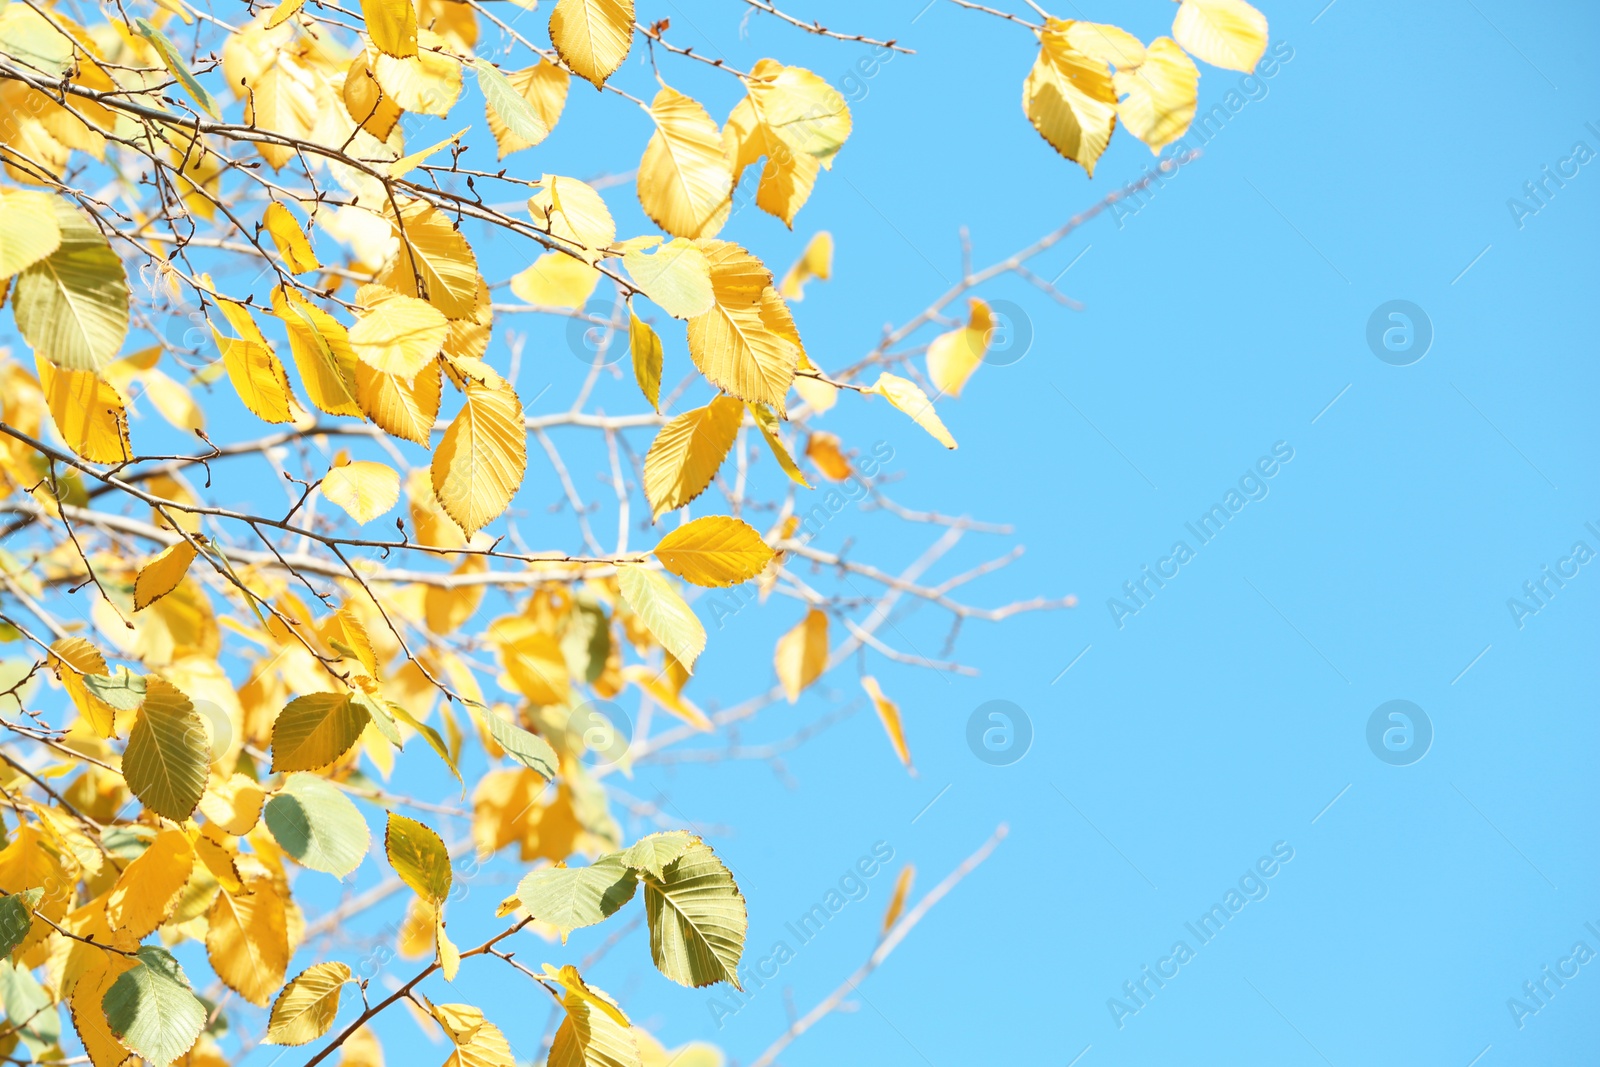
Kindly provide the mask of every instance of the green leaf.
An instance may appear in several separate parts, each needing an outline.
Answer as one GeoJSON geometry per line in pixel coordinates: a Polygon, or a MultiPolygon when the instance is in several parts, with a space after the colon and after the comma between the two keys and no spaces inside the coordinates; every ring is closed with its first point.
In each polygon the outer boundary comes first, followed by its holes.
{"type": "Polygon", "coordinates": [[[53,1005],[52,999],[30,972],[9,962],[2,962],[0,966],[0,995],[5,1005],[5,1016],[11,1030],[15,1031],[36,1060],[45,1058],[49,1050],[60,1040],[60,1015],[53,1005]]]}
{"type": "Polygon", "coordinates": [[[87,674],[83,676],[84,685],[90,694],[118,711],[133,711],[140,707],[144,701],[146,692],[146,679],[129,671],[126,667],[120,665],[106,674],[87,674]]]}
{"type": "Polygon", "coordinates": [[[65,369],[100,372],[115,359],[127,334],[129,319],[129,291],[122,262],[95,224],[64,199],[55,198],[54,207],[61,238],[59,248],[17,276],[13,306],[17,327],[36,354],[65,369]]]}
{"type": "Polygon", "coordinates": [[[351,980],[352,972],[346,964],[339,962],[326,962],[313,965],[289,981],[273,1005],[264,1043],[278,1045],[303,1045],[324,1035],[331,1027],[337,1016],[342,986],[351,980]]]}
{"type": "Polygon", "coordinates": [[[621,854],[622,862],[632,868],[646,872],[658,880],[664,879],[664,868],[684,855],[694,840],[693,836],[685,831],[667,831],[649,835],[641,839],[621,854]]]}
{"type": "Polygon", "coordinates": [[[347,694],[318,693],[296,698],[285,707],[274,723],[271,742],[272,772],[313,770],[332,764],[356,743],[370,717],[366,707],[357,703],[347,694]]]}
{"type": "Polygon", "coordinates": [[[388,819],[385,838],[386,854],[391,865],[404,883],[410,887],[423,899],[437,905],[442,903],[448,896],[452,882],[452,874],[448,850],[439,835],[423,823],[390,812],[388,819]]]}
{"type": "Polygon", "coordinates": [[[370,835],[366,822],[348,796],[325,779],[307,772],[289,775],[281,790],[266,803],[264,815],[267,826],[276,842],[303,866],[328,873],[342,879],[355,870],[368,850],[370,835]]]}
{"type": "Polygon", "coordinates": [[[210,741],[206,726],[186,695],[164,680],[153,677],[147,680],[145,698],[123,754],[122,771],[129,788],[149,810],[179,823],[191,816],[204,793],[210,760],[210,741]]]}
{"type": "Polygon", "coordinates": [[[555,779],[559,763],[558,757],[553,748],[542,738],[486,710],[480,712],[480,718],[490,734],[512,759],[551,781],[555,779]]]}
{"type": "Polygon", "coordinates": [[[603,674],[610,649],[610,635],[607,617],[597,605],[581,595],[573,602],[560,643],[564,659],[572,676],[592,684],[603,674]]]}
{"type": "Polygon", "coordinates": [[[737,971],[748,923],[746,904],[730,872],[700,838],[694,836],[684,854],[663,869],[661,879],[645,874],[645,903],[653,961],[666,978],[694,988],[726,980],[740,990],[737,971]]]}
{"type": "Polygon", "coordinates": [[[140,33],[153,45],[168,70],[184,87],[191,96],[211,117],[220,121],[222,117],[220,108],[213,96],[194,78],[175,46],[163,33],[144,18],[135,18],[135,24],[140,33]]]}
{"type": "Polygon", "coordinates": [[[708,312],[715,303],[709,263],[704,252],[690,240],[681,237],[673,239],[651,253],[639,239],[624,251],[623,262],[632,280],[648,297],[674,318],[687,319],[708,312]]]}
{"type": "Polygon", "coordinates": [[[550,129],[541,116],[501,72],[488,60],[476,58],[473,62],[480,88],[487,102],[504,123],[507,129],[525,141],[536,144],[544,140],[550,134],[550,129]]]}
{"type": "Polygon", "coordinates": [[[663,351],[661,341],[655,331],[636,314],[630,300],[629,305],[630,326],[629,333],[631,359],[636,380],[645,398],[651,403],[653,410],[659,413],[660,390],[663,367],[663,351]]]}
{"type": "Polygon", "coordinates": [[[352,693],[352,700],[366,710],[372,721],[382,736],[397,748],[403,749],[403,740],[398,728],[398,724],[392,712],[388,701],[380,695],[370,695],[357,691],[352,693]]]}
{"type": "Polygon", "coordinates": [[[157,1067],[165,1067],[191,1049],[204,1028],[207,1016],[206,1007],[192,991],[181,967],[169,952],[156,946],[145,946],[138,950],[139,964],[119,977],[105,994],[102,1005],[106,1019],[118,1040],[157,1067]]]}
{"type": "Polygon", "coordinates": [[[626,563],[618,566],[618,579],[624,601],[661,645],[690,671],[706,645],[707,635],[699,619],[670,582],[659,572],[642,564],[626,563]]]}
{"type": "Polygon", "coordinates": [[[558,928],[564,940],[572,930],[600,923],[633,898],[638,879],[634,871],[622,862],[621,854],[613,853],[601,857],[586,867],[550,867],[535,871],[526,876],[518,886],[518,898],[533,916],[558,928]]]}
{"type": "Polygon", "coordinates": [[[24,893],[13,893],[0,898],[0,958],[8,957],[26,938],[32,925],[32,909],[42,896],[42,889],[35,888],[24,893]]]}

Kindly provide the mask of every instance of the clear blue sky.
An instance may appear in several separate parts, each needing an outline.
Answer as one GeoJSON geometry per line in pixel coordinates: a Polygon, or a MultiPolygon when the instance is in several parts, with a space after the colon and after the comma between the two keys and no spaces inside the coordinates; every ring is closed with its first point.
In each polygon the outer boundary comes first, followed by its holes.
{"type": "MultiPolygon", "coordinates": [[[[1576,541],[1600,554],[1594,235],[1600,218],[1600,162],[1576,163],[1575,144],[1600,154],[1599,12],[1589,4],[1297,2],[1262,4],[1285,58],[1271,78],[1241,88],[1239,74],[1203,68],[1202,109],[1240,89],[1244,102],[1191,163],[1133,215],[1096,219],[1036,265],[1085,308],[1069,312],[1014,278],[985,291],[1025,309],[1033,344],[1015,365],[983,368],[942,414],[962,447],[948,454],[885,405],[846,402],[822,424],[863,450],[888,441],[902,504],[1014,523],[1028,555],[973,591],[982,603],[1075,593],[1075,610],[965,627],[957,653],[980,677],[939,676],[867,657],[866,666],[901,704],[920,777],[904,774],[870,711],[854,715],[784,756],[785,777],[750,761],[645,768],[626,788],[703,827],[739,874],[751,906],[749,952],[757,959],[879,841],[895,859],[720,1030],[704,992],[673,987],[651,969],[642,931],[633,933],[589,974],[670,1043],[707,1037],[748,1063],[788,1025],[785,988],[803,1013],[870,953],[895,868],[914,862],[921,896],[1004,821],[1012,832],[990,860],[946,898],[852,1000],[793,1046],[783,1064],[975,1064],[1577,1065],[1591,1062],[1600,1024],[1600,956],[1557,987],[1540,969],[1576,966],[1576,942],[1600,954],[1594,661],[1600,562],[1578,563],[1576,541]],[[967,746],[968,717],[988,700],[1013,701],[1032,722],[1032,750],[1009,767],[982,763],[967,746]],[[1392,699],[1420,707],[1433,735],[1423,758],[1400,766],[1368,744],[1369,719],[1392,699]],[[1368,319],[1394,299],[1421,308],[1433,335],[1424,358],[1381,360],[1368,343],[1368,319]],[[1208,942],[1189,930],[1235,887],[1247,901],[1208,942]],[[1236,488],[1242,503],[1208,542],[1187,529],[1236,488]],[[1548,568],[1577,570],[1538,602],[1523,591],[1548,568]],[[1148,567],[1170,576],[1136,603],[1123,590],[1148,567]],[[1539,205],[1523,186],[1568,171],[1539,205]],[[1554,996],[1535,1002],[1523,984],[1543,980],[1554,996]]],[[[750,208],[724,232],[782,269],[818,228],[837,235],[836,275],[795,310],[814,360],[842,367],[948,287],[959,272],[958,226],[968,226],[979,266],[1011,253],[1141,172],[1149,151],[1119,133],[1092,181],[1040,141],[1020,112],[1020,87],[1037,46],[1025,30],[936,0],[793,0],[794,13],[912,46],[851,92],[856,131],[790,232],[750,208]]],[[[766,54],[809,67],[841,86],[867,48],[812,38],[730,0],[644,2],[642,17],[671,17],[673,38],[745,68],[766,54]]],[[[649,131],[644,119],[575,86],[567,122],[516,166],[586,175],[631,170],[649,131]],[[618,122],[603,138],[585,114],[618,122]]],[[[695,696],[730,703],[771,683],[771,642],[797,618],[786,600],[744,612],[713,636],[695,696]]],[[[537,1046],[546,1007],[532,987],[465,974],[463,989],[429,996],[480,1002],[525,1059],[537,1046]]],[[[504,322],[533,332],[518,388],[535,413],[564,405],[581,370],[557,326],[504,322]]],[[[908,564],[935,534],[851,509],[824,533],[888,566],[908,564]]],[[[746,743],[772,741],[860,697],[853,664],[743,732],[746,743]]],[[[479,874],[451,917],[457,943],[476,944],[519,872],[501,861],[479,874]]],[[[1058,14],[1122,23],[1146,40],[1168,31],[1173,4],[1147,0],[1059,9],[1058,14]]],[[[574,545],[569,517],[540,518],[558,490],[535,448],[523,532],[574,545]]],[[[722,118],[734,101],[732,78],[672,60],[667,76],[722,118]]],[[[393,1065],[443,1061],[399,1014],[379,1025],[393,1065]]],[[[523,945],[528,961],[577,962],[603,940],[604,927],[561,946],[523,945]]],[[[897,621],[906,643],[935,651],[946,621],[925,610],[897,621]]],[[[625,235],[647,229],[628,184],[606,191],[625,235]]],[[[398,779],[437,800],[457,794],[426,765],[398,779]]],[[[952,558],[940,578],[1006,548],[999,538],[952,558]]],[[[619,83],[648,96],[651,71],[636,54],[619,83]]],[[[638,409],[626,380],[606,396],[610,411],[638,409]]],[[[501,277],[521,266],[510,248],[484,256],[501,277]]],[[[505,368],[503,325],[490,358],[505,368]]],[[[374,859],[355,884],[383,877],[374,859]]]]}

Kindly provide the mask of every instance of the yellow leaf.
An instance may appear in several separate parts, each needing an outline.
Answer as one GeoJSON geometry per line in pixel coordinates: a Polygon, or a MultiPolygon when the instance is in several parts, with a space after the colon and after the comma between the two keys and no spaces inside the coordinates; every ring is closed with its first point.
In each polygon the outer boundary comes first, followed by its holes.
{"type": "Polygon", "coordinates": [[[1267,47],[1268,21],[1257,9],[1242,0],[1183,0],[1173,23],[1173,36],[1184,49],[1211,65],[1248,73],[1253,69],[1267,47]]]}
{"type": "Polygon", "coordinates": [[[666,677],[666,671],[658,674],[651,668],[641,664],[631,664],[623,669],[624,678],[635,685],[659,705],[701,731],[708,732],[714,730],[714,724],[701,709],[673,690],[666,677]]]}
{"type": "Polygon", "coordinates": [[[734,180],[717,125],[698,102],[664,85],[654,98],[650,110],[657,127],[646,147],[638,168],[637,183],[640,203],[649,217],[666,232],[683,238],[713,237],[729,217],[734,180]]]}
{"type": "Polygon", "coordinates": [[[298,274],[317,269],[320,265],[308,238],[293,215],[279,202],[271,201],[264,211],[263,222],[290,273],[298,274]]]}
{"type": "Polygon", "coordinates": [[[1072,21],[1065,29],[1066,39],[1072,47],[1090,57],[1108,64],[1119,70],[1131,70],[1145,61],[1146,51],[1139,39],[1117,26],[1083,21],[1072,21]]]}
{"type": "Polygon", "coordinates": [[[747,402],[767,404],[782,417],[786,417],[786,395],[794,378],[801,352],[793,333],[793,323],[786,305],[771,284],[771,275],[759,260],[738,246],[728,242],[714,241],[703,244],[710,265],[715,303],[712,309],[689,320],[687,334],[691,358],[710,382],[724,391],[747,402]]]}
{"type": "Polygon", "coordinates": [[[200,809],[209,821],[229,834],[239,836],[246,834],[257,824],[267,795],[256,781],[241,773],[234,773],[227,780],[213,783],[201,800],[200,809]]]}
{"type": "Polygon", "coordinates": [[[375,46],[386,55],[401,58],[416,56],[418,52],[418,28],[416,11],[411,0],[362,0],[361,7],[367,30],[375,46]]]}
{"type": "Polygon", "coordinates": [[[520,403],[508,383],[486,384],[466,382],[466,402],[444,434],[435,451],[431,467],[432,482],[438,502],[468,537],[505,511],[520,484],[526,469],[526,431],[520,403]]]}
{"type": "Polygon", "coordinates": [[[780,434],[780,425],[775,415],[764,405],[747,405],[755,422],[771,452],[785,474],[794,482],[808,489],[813,488],[795,462],[780,434]]]}
{"type": "Polygon", "coordinates": [[[741,583],[757,575],[773,558],[774,552],[761,538],[758,532],[740,519],[727,516],[708,516],[685,524],[664,536],[652,551],[667,570],[693,584],[705,587],[723,587],[741,583]]]}
{"type": "Polygon", "coordinates": [[[967,380],[982,360],[987,350],[993,326],[992,318],[988,305],[978,298],[971,298],[969,323],[966,327],[948,332],[934,339],[929,346],[926,356],[928,375],[934,387],[941,393],[959,397],[967,380]]]}
{"type": "Polygon", "coordinates": [[[823,164],[816,157],[793,150],[761,121],[761,116],[750,97],[739,102],[730,114],[723,131],[725,153],[732,164],[735,186],[741,180],[745,169],[763,157],[767,159],[758,182],[756,204],[760,209],[780,219],[791,228],[796,214],[809,198],[823,164]]]}
{"type": "Polygon", "coordinates": [[[471,128],[467,127],[423,149],[410,153],[388,165],[387,171],[390,178],[400,178],[408,175],[410,171],[423,164],[438,151],[459,141],[471,128]]]}
{"type": "Polygon", "coordinates": [[[553,237],[575,246],[591,264],[599,258],[601,250],[612,244],[616,236],[616,225],[603,199],[595,189],[578,179],[545,174],[540,181],[541,190],[529,199],[528,207],[535,224],[546,230],[553,237]]]}
{"type": "MultiPolygon", "coordinates": [[[[548,131],[554,129],[563,111],[569,89],[570,77],[566,70],[543,59],[537,65],[505,75],[513,90],[528,103],[548,131]]],[[[527,140],[509,129],[492,104],[486,100],[486,119],[491,132],[495,138],[500,159],[539,142],[527,140]]]]}
{"type": "Polygon", "coordinates": [[[789,704],[796,704],[802,691],[819,677],[827,667],[828,653],[828,616],[823,612],[812,607],[800,623],[780,638],[775,649],[774,666],[789,704]]]}
{"type": "Polygon", "coordinates": [[[273,1004],[264,1044],[293,1046],[306,1044],[324,1035],[336,1020],[342,987],[353,978],[349,966],[341,962],[316,963],[300,973],[286,985],[273,1004]]]}
{"type": "Polygon", "coordinates": [[[708,259],[693,242],[683,238],[674,238],[652,253],[647,249],[660,239],[651,237],[632,239],[624,245],[623,261],[633,282],[653,301],[669,314],[684,320],[710,311],[715,301],[708,259]]]}
{"type": "Polygon", "coordinates": [[[570,690],[570,678],[559,640],[552,634],[538,629],[526,617],[507,617],[490,625],[489,637],[498,646],[502,661],[513,687],[536,705],[565,704],[570,690]]]}
{"type": "Polygon", "coordinates": [[[907,864],[899,873],[880,927],[880,938],[887,935],[899,918],[915,879],[915,866],[907,864]]]}
{"type": "Polygon", "coordinates": [[[599,87],[620,67],[630,50],[635,16],[633,0],[557,0],[549,24],[551,40],[561,58],[572,71],[599,87]]]}
{"type": "Polygon", "coordinates": [[[592,294],[601,277],[600,272],[577,258],[564,252],[551,251],[545,253],[531,265],[511,279],[510,288],[515,295],[531,304],[542,306],[581,309],[592,294]]]}
{"type": "Polygon", "coordinates": [[[50,647],[49,665],[84,719],[99,737],[108,738],[115,737],[115,709],[89,691],[83,679],[84,675],[103,675],[107,673],[107,664],[100,652],[86,639],[79,637],[64,637],[54,642],[50,647]]]}
{"type": "Polygon", "coordinates": [[[158,833],[144,852],[126,866],[117,879],[107,900],[107,918],[113,930],[123,932],[135,940],[142,940],[165,922],[176,906],[193,869],[195,856],[188,838],[181,830],[167,829],[158,833]]]}
{"type": "Polygon", "coordinates": [[[331,469],[323,480],[321,488],[325,498],[342,509],[358,523],[364,524],[390,511],[398,503],[400,486],[398,474],[388,465],[371,461],[354,461],[331,469]]]}
{"type": "MultiPolygon", "coordinates": [[[[832,409],[837,401],[838,388],[819,378],[805,373],[797,373],[793,383],[793,388],[815,414],[821,415],[832,409]]],[[[797,370],[799,372],[817,370],[802,351],[797,370]]]]}
{"type": "Polygon", "coordinates": [[[663,352],[660,339],[653,329],[637,316],[630,301],[629,306],[629,331],[630,353],[636,381],[645,397],[651,404],[653,409],[659,413],[660,388],[663,365],[663,352]]]}
{"type": "Polygon", "coordinates": [[[829,231],[820,231],[813,235],[801,257],[794,263],[786,274],[780,287],[780,294],[788,300],[797,301],[803,299],[804,283],[813,278],[823,281],[830,280],[833,254],[833,241],[829,231]]]}
{"type": "Polygon", "coordinates": [[[461,63],[445,52],[446,42],[437,34],[421,28],[417,33],[418,50],[412,55],[402,58],[380,53],[372,66],[373,75],[384,93],[406,112],[446,117],[462,91],[463,73],[461,63]]]}
{"type": "Polygon", "coordinates": [[[380,1043],[369,1027],[363,1026],[346,1039],[341,1047],[340,1067],[384,1067],[384,1060],[380,1043]]]}
{"type": "Polygon", "coordinates": [[[138,376],[146,396],[166,421],[178,429],[190,431],[203,430],[205,425],[204,413],[187,388],[159,370],[148,370],[138,376]]]}
{"type": "Polygon", "coordinates": [[[1110,140],[1116,122],[1116,94],[1106,62],[1076,49],[1069,38],[1072,21],[1049,18],[1040,34],[1041,51],[1024,84],[1023,109],[1038,132],[1063,156],[1082,165],[1091,177],[1096,163],[1110,140]]]}
{"type": "Polygon", "coordinates": [[[362,309],[349,333],[350,346],[360,360],[379,372],[411,380],[440,354],[448,333],[448,321],[441,311],[428,302],[400,294],[384,286],[369,284],[361,287],[356,294],[358,306],[362,309]]]}
{"type": "Polygon", "coordinates": [[[249,310],[236,302],[219,298],[218,305],[240,338],[226,337],[212,325],[212,333],[223,356],[224,365],[234,389],[244,404],[253,414],[267,422],[283,423],[293,421],[297,407],[288,378],[280,361],[254,321],[249,310]]]}
{"type": "Polygon", "coordinates": [[[142,610],[169,593],[182,581],[197,553],[194,545],[189,540],[180,540],[161,552],[142,567],[136,578],[134,592],[134,611],[142,610]]]}
{"type": "Polygon", "coordinates": [[[546,964],[547,972],[557,979],[566,990],[561,1000],[566,1013],[552,1040],[547,1067],[642,1067],[637,1040],[628,1019],[611,998],[597,988],[587,985],[574,967],[569,965],[556,972],[546,964]]]}
{"type": "Polygon", "coordinates": [[[793,152],[813,157],[827,167],[851,132],[852,122],[848,106],[841,94],[816,74],[799,67],[781,66],[773,61],[763,60],[756,66],[747,82],[749,97],[764,126],[793,152]]]}
{"type": "Polygon", "coordinates": [[[347,329],[327,312],[309,303],[296,291],[278,285],[271,292],[273,311],[284,324],[294,359],[311,402],[327,414],[360,416],[361,410],[355,399],[354,371],[357,361],[350,344],[347,329]]]}
{"type": "Polygon", "coordinates": [[[44,192],[9,189],[0,192],[0,279],[9,278],[56,251],[61,242],[61,233],[51,195],[44,192]]]}
{"type": "Polygon", "coordinates": [[[830,480],[842,482],[850,478],[854,473],[851,465],[840,449],[840,440],[836,435],[823,431],[815,431],[808,438],[805,453],[823,475],[830,480]]]}
{"type": "Polygon", "coordinates": [[[301,9],[306,0],[281,0],[270,13],[265,23],[265,28],[272,29],[284,23],[301,9]]]}
{"type": "Polygon", "coordinates": [[[379,141],[387,141],[403,112],[399,105],[384,91],[371,69],[365,51],[352,60],[341,88],[341,96],[347,113],[362,129],[379,141]]]}
{"type": "Polygon", "coordinates": [[[1161,37],[1150,43],[1144,63],[1132,69],[1118,69],[1113,78],[1116,91],[1123,96],[1118,105],[1118,114],[1124,126],[1156,153],[1186,132],[1196,112],[1199,73],[1192,61],[1171,38],[1161,37]]]}
{"type": "Polygon", "coordinates": [[[913,382],[885,372],[881,374],[871,391],[885,397],[894,406],[906,414],[948,449],[955,449],[957,444],[942,422],[926,394],[913,382]]]}
{"type": "Polygon", "coordinates": [[[442,909],[435,912],[435,934],[436,956],[442,974],[447,982],[453,982],[459,970],[461,956],[458,948],[447,935],[442,909]]]}
{"type": "Polygon", "coordinates": [[[360,361],[355,368],[358,404],[367,417],[387,433],[427,447],[440,406],[442,390],[442,371],[436,361],[426,366],[410,381],[396,375],[382,373],[360,361]]]}
{"type": "Polygon", "coordinates": [[[313,693],[294,699],[286,705],[273,724],[271,740],[271,773],[286,771],[310,771],[332,764],[355,744],[369,719],[369,711],[347,694],[313,693]]]}
{"type": "Polygon", "coordinates": [[[386,856],[401,880],[422,898],[438,906],[448,897],[452,881],[449,851],[437,833],[422,823],[390,812],[388,816],[385,839],[386,856]]]}
{"type": "MultiPolygon", "coordinates": [[[[443,636],[454,632],[476,612],[482,601],[487,587],[483,584],[465,584],[452,587],[430,586],[425,594],[424,611],[427,626],[433,633],[443,636]]],[[[487,560],[482,555],[469,555],[452,571],[452,575],[461,576],[483,573],[488,570],[487,560]]]]}
{"type": "Polygon", "coordinates": [[[122,396],[111,384],[91,371],[76,371],[61,369],[36,355],[39,382],[58,431],[74,452],[86,459],[101,463],[119,463],[132,457],[126,411],[122,396]]]}
{"type": "Polygon", "coordinates": [[[425,299],[451,319],[473,318],[478,310],[479,275],[476,258],[466,239],[454,228],[448,217],[426,202],[418,200],[403,205],[398,218],[390,217],[400,242],[400,251],[379,279],[380,283],[405,295],[425,299]]]}
{"type": "Polygon", "coordinates": [[[862,687],[872,701],[896,754],[902,763],[915,774],[905,736],[901,714],[898,705],[885,696],[875,678],[864,675],[861,679],[862,687]]]}
{"type": "Polygon", "coordinates": [[[290,956],[285,900],[271,877],[258,876],[246,880],[240,893],[220,892],[207,914],[206,947],[212,969],[223,982],[250,1003],[265,1007],[283,982],[290,956]]]}
{"type": "Polygon", "coordinates": [[[706,489],[732,446],[743,419],[744,406],[737,400],[719,394],[710,404],[675,417],[663,427],[652,444],[645,460],[644,483],[646,495],[652,506],[654,518],[690,503],[706,489]]]}

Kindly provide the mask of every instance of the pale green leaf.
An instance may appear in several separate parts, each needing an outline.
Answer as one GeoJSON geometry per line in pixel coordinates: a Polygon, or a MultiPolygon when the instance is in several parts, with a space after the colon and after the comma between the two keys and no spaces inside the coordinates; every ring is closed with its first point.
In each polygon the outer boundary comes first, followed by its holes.
{"type": "Polygon", "coordinates": [[[632,898],[636,890],[637,876],[633,870],[622,862],[621,854],[613,853],[599,858],[593,864],[583,867],[549,867],[529,873],[518,886],[518,898],[534,917],[559,929],[564,940],[572,930],[597,924],[612,915],[632,898]]]}
{"type": "Polygon", "coordinates": [[[99,229],[70,203],[58,197],[53,201],[61,241],[56,250],[17,275],[13,304],[17,327],[36,354],[65,369],[100,372],[113,362],[127,334],[129,319],[129,291],[122,262],[99,229]]]}
{"type": "Polygon", "coordinates": [[[732,875],[708,845],[695,836],[682,856],[663,868],[662,878],[644,874],[646,911],[653,961],[666,977],[685,986],[698,987],[725,980],[740,989],[737,972],[748,923],[746,905],[732,875]]]}
{"type": "Polygon", "coordinates": [[[190,817],[204,793],[210,760],[210,739],[204,720],[194,709],[188,697],[164,680],[150,677],[139,715],[130,733],[122,762],[122,772],[131,791],[153,812],[180,823],[190,817]]]}
{"type": "Polygon", "coordinates": [[[625,563],[618,566],[618,580],[624,600],[658,642],[691,672],[695,662],[706,645],[706,632],[699,619],[670,582],[658,572],[641,564],[625,563]]]}
{"type": "Polygon", "coordinates": [[[116,979],[103,998],[102,1005],[106,1020],[117,1039],[157,1067],[165,1067],[192,1048],[206,1024],[207,1008],[193,992],[181,967],[166,949],[146,945],[138,950],[139,964],[116,979]]]}
{"type": "Polygon", "coordinates": [[[267,827],[278,844],[301,865],[343,879],[357,868],[371,843],[369,830],[359,811],[345,793],[325,779],[309,773],[295,773],[288,777],[281,790],[266,803],[264,817],[267,827]]]}

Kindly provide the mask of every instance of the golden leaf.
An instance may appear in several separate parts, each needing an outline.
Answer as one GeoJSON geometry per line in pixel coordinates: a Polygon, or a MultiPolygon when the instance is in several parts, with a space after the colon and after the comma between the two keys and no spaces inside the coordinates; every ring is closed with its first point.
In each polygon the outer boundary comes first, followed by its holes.
{"type": "Polygon", "coordinates": [[[645,149],[638,168],[637,185],[640,203],[648,216],[664,230],[678,237],[699,238],[715,236],[729,217],[734,180],[717,125],[699,103],[669,87],[660,88],[649,109],[657,128],[645,149]]]}
{"type": "Polygon", "coordinates": [[[827,667],[828,653],[828,616],[823,612],[812,607],[801,622],[779,639],[775,651],[774,666],[789,704],[796,704],[802,691],[819,677],[827,667]]]}
{"type": "Polygon", "coordinates": [[[392,468],[384,464],[370,461],[354,461],[332,468],[324,477],[321,488],[325,498],[342,509],[358,523],[364,524],[390,511],[398,503],[400,489],[399,476],[392,468]]]}
{"type": "Polygon", "coordinates": [[[731,448],[743,419],[744,406],[730,397],[719,395],[710,404],[675,417],[661,429],[646,456],[644,479],[645,491],[656,519],[668,511],[685,506],[705,490],[731,448]]]}
{"type": "Polygon", "coordinates": [[[526,432],[520,403],[510,385],[500,382],[495,384],[467,381],[465,404],[446,430],[434,454],[431,468],[432,482],[437,500],[468,537],[505,511],[521,482],[526,468],[526,432]]]}
{"type": "Polygon", "coordinates": [[[136,578],[134,592],[134,611],[142,610],[169,593],[182,581],[197,553],[194,544],[187,540],[179,540],[147,562],[140,570],[136,578]]]}
{"type": "Polygon", "coordinates": [[[550,17],[549,29],[552,42],[561,58],[573,72],[599,87],[620,67],[630,50],[635,16],[633,0],[558,0],[550,17]]]}
{"type": "Polygon", "coordinates": [[[664,536],[652,551],[667,570],[693,584],[708,587],[725,587],[746,581],[758,574],[773,558],[774,552],[761,538],[758,532],[740,519],[727,516],[709,516],[686,523],[664,536]]]}
{"type": "Polygon", "coordinates": [[[1049,18],[1040,33],[1041,51],[1023,86],[1023,110],[1038,132],[1063,156],[1080,164],[1092,178],[1095,164],[1109,143],[1116,121],[1116,94],[1106,62],[1076,49],[1069,36],[1072,21],[1049,18]]]}

